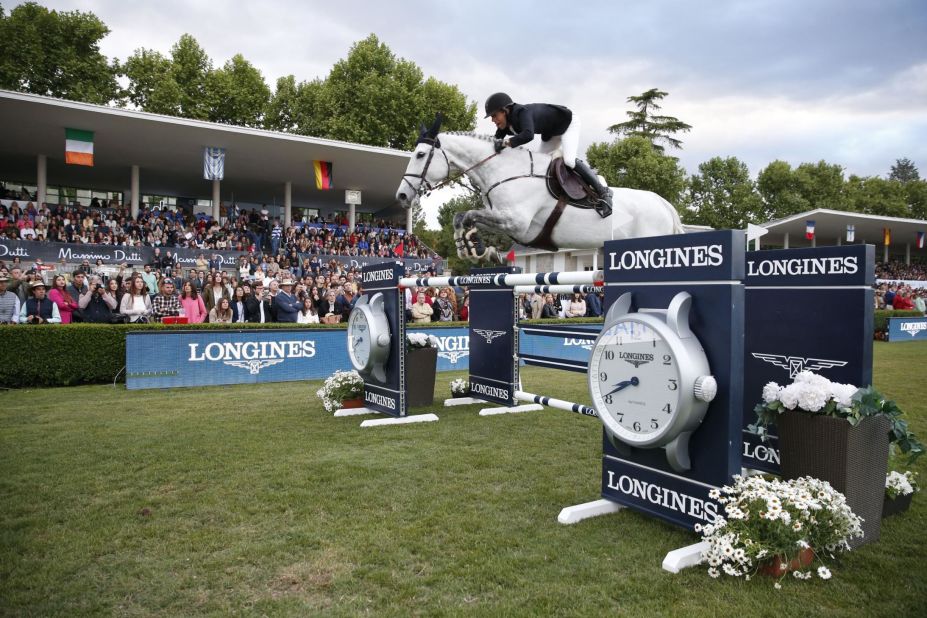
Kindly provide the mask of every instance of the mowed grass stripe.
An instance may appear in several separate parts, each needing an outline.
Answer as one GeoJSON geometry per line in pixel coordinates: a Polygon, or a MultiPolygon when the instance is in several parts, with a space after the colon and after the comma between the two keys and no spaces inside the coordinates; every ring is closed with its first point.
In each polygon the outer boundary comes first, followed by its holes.
{"type": "MultiPolygon", "coordinates": [[[[0,615],[256,615],[539,615],[765,615],[800,612],[804,615],[916,615],[927,595],[927,574],[919,567],[927,536],[927,511],[920,496],[908,514],[885,521],[882,541],[847,555],[836,567],[832,581],[790,582],[784,591],[774,591],[769,580],[711,580],[701,568],[674,576],[659,569],[664,553],[697,540],[691,534],[629,511],[562,527],[555,520],[560,508],[599,497],[601,424],[595,419],[555,410],[480,418],[478,407],[438,409],[438,423],[359,429],[359,417],[336,419],[324,412],[314,395],[318,382],[140,392],[102,386],[8,392],[0,415],[0,615]]],[[[876,384],[907,411],[915,431],[927,437],[923,377],[927,344],[876,344],[876,384]]],[[[531,368],[523,372],[525,390],[588,403],[584,378],[576,374],[531,368]]],[[[463,374],[438,374],[437,400],[447,396],[448,381],[463,374]]]]}

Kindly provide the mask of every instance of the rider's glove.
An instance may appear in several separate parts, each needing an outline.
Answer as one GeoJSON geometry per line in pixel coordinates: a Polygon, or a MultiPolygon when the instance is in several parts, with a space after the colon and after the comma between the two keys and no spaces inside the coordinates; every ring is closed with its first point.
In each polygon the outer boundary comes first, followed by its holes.
{"type": "Polygon", "coordinates": [[[494,148],[496,153],[498,153],[502,151],[505,146],[504,140],[502,139],[494,139],[494,148]]]}

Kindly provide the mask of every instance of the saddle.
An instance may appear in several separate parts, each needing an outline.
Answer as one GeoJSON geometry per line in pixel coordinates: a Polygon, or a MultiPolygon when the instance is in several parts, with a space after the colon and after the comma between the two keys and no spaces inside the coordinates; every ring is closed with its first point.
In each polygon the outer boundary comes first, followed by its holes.
{"type": "Polygon", "coordinates": [[[562,157],[553,158],[546,173],[548,191],[557,201],[562,200],[571,205],[582,208],[594,208],[598,200],[598,195],[595,189],[591,187],[572,169],[565,165],[562,157]]]}

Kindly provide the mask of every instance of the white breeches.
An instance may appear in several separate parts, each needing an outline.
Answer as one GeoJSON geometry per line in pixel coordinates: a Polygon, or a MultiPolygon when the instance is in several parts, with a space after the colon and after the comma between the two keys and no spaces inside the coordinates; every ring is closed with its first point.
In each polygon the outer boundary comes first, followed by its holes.
{"type": "Polygon", "coordinates": [[[564,162],[568,167],[573,168],[577,157],[581,127],[581,121],[574,112],[571,123],[565,132],[560,136],[552,137],[549,141],[540,143],[539,152],[551,154],[560,148],[564,162]]]}

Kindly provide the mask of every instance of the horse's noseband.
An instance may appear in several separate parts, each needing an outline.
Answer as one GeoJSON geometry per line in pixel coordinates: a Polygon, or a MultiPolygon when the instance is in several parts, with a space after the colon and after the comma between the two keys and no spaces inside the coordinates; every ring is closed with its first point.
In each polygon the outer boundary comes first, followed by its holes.
{"type": "Polygon", "coordinates": [[[425,143],[430,145],[431,149],[428,154],[425,164],[420,174],[406,173],[403,176],[403,180],[414,190],[417,197],[421,197],[430,194],[433,190],[446,183],[450,180],[450,164],[446,153],[441,148],[440,141],[436,138],[421,137],[417,143],[425,143]],[[427,180],[426,176],[436,150],[440,151],[445,158],[447,169],[447,176],[445,180],[433,185],[427,180]],[[420,178],[420,182],[417,188],[410,182],[407,177],[420,178]]]}

